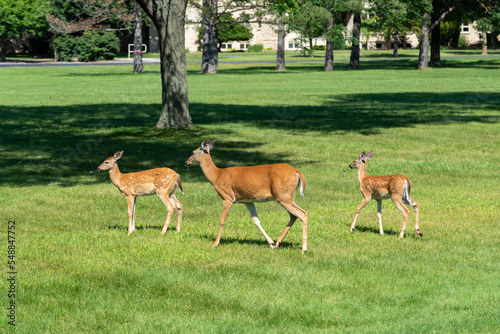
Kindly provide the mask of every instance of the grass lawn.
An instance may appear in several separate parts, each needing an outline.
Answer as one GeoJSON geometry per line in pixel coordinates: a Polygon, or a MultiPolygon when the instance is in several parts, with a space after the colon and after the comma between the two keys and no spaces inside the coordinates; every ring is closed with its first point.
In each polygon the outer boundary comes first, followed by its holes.
{"type": "MultiPolygon", "coordinates": [[[[339,62],[334,72],[324,73],[320,62],[288,63],[286,72],[276,73],[273,64],[221,64],[219,75],[199,75],[199,64],[188,65],[190,109],[195,128],[182,130],[153,130],[162,106],[159,65],[145,65],[145,74],[133,75],[131,66],[31,67],[0,68],[0,199],[2,272],[0,290],[2,312],[0,331],[12,331],[8,316],[11,299],[16,303],[16,331],[20,333],[332,333],[361,333],[498,332],[500,328],[499,229],[500,203],[499,159],[500,141],[500,58],[445,59],[442,66],[416,71],[416,58],[362,63],[360,71],[349,71],[339,62]],[[296,195],[296,203],[309,213],[308,253],[302,255],[300,220],[291,229],[281,248],[273,251],[253,224],[244,205],[233,205],[218,248],[212,249],[223,204],[198,166],[184,167],[184,162],[204,139],[219,139],[211,153],[218,167],[286,162],[301,170],[308,181],[305,196],[296,195]],[[122,173],[166,166],[180,173],[185,193],[176,195],[184,207],[182,232],[175,232],[176,215],[166,235],[160,235],[167,213],[158,196],[137,198],[136,231],[127,238],[127,201],[110,181],[108,173],[95,170],[102,161],[120,149],[125,151],[119,162],[122,173]],[[420,202],[422,238],[415,233],[413,209],[403,241],[398,239],[403,217],[390,200],[383,203],[384,236],[379,236],[375,202],[369,204],[359,215],[355,233],[348,230],[361,199],[356,172],[347,167],[363,151],[374,150],[374,156],[368,163],[367,174],[405,174],[413,181],[412,199],[420,202]],[[9,298],[8,225],[15,220],[15,297],[9,298]]],[[[256,203],[263,227],[274,241],[288,222],[288,214],[277,203],[256,203]]]]}

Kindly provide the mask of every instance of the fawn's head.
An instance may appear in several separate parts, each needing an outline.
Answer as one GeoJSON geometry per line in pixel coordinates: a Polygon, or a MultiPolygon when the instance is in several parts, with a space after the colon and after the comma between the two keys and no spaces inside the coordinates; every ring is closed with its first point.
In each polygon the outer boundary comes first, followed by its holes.
{"type": "Polygon", "coordinates": [[[373,150],[368,153],[368,154],[365,152],[361,153],[361,155],[352,162],[349,166],[352,169],[359,169],[361,165],[366,163],[366,161],[372,158],[373,154],[373,150]]]}
{"type": "Polygon", "coordinates": [[[104,161],[101,165],[97,167],[98,172],[99,171],[102,171],[111,169],[114,165],[116,165],[117,160],[120,159],[123,154],[124,151],[118,151],[120,152],[116,152],[113,157],[110,157],[105,160],[104,161]]]}
{"type": "Polygon", "coordinates": [[[185,161],[185,166],[190,166],[201,161],[202,157],[205,155],[209,155],[210,150],[212,149],[217,139],[214,140],[208,143],[208,140],[204,140],[199,148],[198,148],[192,152],[192,154],[186,162],[185,161]]]}

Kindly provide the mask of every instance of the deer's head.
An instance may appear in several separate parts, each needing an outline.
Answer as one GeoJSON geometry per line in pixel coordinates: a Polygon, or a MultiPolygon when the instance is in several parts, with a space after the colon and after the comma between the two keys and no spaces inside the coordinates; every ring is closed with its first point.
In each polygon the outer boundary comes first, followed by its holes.
{"type": "Polygon", "coordinates": [[[212,149],[217,139],[214,140],[210,142],[208,140],[204,140],[199,148],[198,148],[192,152],[192,154],[189,159],[185,162],[185,166],[190,166],[196,163],[199,163],[204,155],[209,155],[210,150],[212,149]]]}
{"type": "Polygon", "coordinates": [[[113,157],[110,157],[105,160],[104,161],[101,165],[97,167],[97,170],[100,171],[109,170],[115,166],[118,159],[120,159],[123,154],[124,151],[119,151],[115,153],[113,157]]]}
{"type": "Polygon", "coordinates": [[[361,165],[366,163],[366,161],[372,158],[373,154],[373,150],[368,153],[368,154],[365,152],[361,153],[361,155],[352,162],[349,166],[352,169],[359,169],[361,165]]]}

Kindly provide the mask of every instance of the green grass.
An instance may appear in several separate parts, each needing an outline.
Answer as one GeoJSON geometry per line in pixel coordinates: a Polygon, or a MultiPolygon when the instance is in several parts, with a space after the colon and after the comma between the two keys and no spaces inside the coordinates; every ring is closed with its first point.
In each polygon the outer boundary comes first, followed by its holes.
{"type": "MultiPolygon", "coordinates": [[[[4,83],[0,92],[0,197],[2,276],[0,298],[3,311],[0,329],[11,329],[7,322],[7,220],[16,220],[17,292],[17,332],[22,333],[187,333],[302,333],[361,332],[366,333],[499,332],[499,206],[500,58],[445,59],[444,66],[415,71],[416,59],[366,62],[359,71],[349,71],[340,62],[333,73],[322,73],[322,63],[288,63],[286,73],[274,73],[274,64],[221,64],[218,76],[199,75],[199,65],[189,65],[190,109],[195,129],[153,131],[161,105],[159,66],[146,65],[144,75],[134,75],[128,66],[47,67],[0,68],[0,81],[4,83]],[[309,214],[309,252],[302,256],[300,221],[290,230],[281,249],[272,250],[253,224],[244,205],[233,205],[218,248],[212,249],[223,204],[197,165],[187,169],[182,164],[204,139],[219,139],[211,153],[219,167],[286,162],[300,169],[307,178],[306,195],[295,199],[309,214]],[[185,195],[177,195],[184,207],[182,232],[175,232],[175,220],[164,237],[160,235],[167,211],[157,196],[138,198],[135,233],[127,238],[126,201],[110,181],[107,173],[95,169],[106,158],[122,148],[125,152],[119,164],[123,173],[168,165],[181,174],[185,195]],[[412,198],[420,202],[422,239],[415,232],[413,211],[404,240],[397,240],[403,217],[390,201],[384,201],[383,219],[386,236],[379,236],[375,203],[369,205],[361,212],[355,233],[348,230],[361,199],[356,174],[347,167],[361,152],[374,149],[374,158],[368,162],[368,175],[402,173],[413,181],[412,198]]],[[[288,221],[288,214],[275,203],[256,204],[264,229],[275,240],[288,221]]]]}

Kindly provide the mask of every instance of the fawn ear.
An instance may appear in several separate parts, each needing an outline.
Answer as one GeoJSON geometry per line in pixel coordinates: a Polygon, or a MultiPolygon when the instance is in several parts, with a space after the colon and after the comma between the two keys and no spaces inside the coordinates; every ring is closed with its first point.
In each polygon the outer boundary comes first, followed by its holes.
{"type": "Polygon", "coordinates": [[[372,158],[373,156],[373,150],[371,151],[367,154],[365,155],[366,159],[367,160],[372,158]]]}
{"type": "Polygon", "coordinates": [[[115,153],[113,157],[114,157],[114,160],[117,160],[121,158],[124,152],[123,150],[121,151],[119,151],[115,153]]]}

